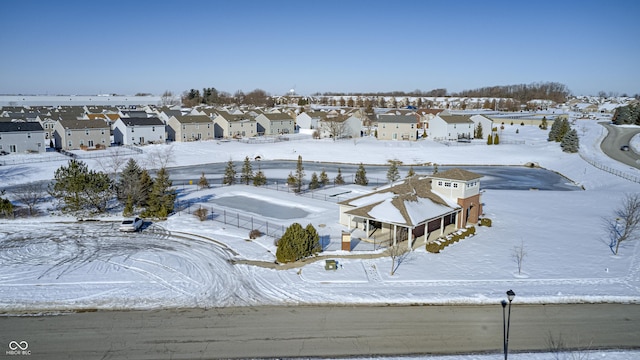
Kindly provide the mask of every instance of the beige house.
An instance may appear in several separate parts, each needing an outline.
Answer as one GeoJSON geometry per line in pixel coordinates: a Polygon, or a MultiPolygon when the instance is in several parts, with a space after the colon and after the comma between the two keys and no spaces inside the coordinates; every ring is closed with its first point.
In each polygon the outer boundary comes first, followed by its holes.
{"type": "Polygon", "coordinates": [[[380,140],[404,140],[415,141],[417,138],[418,130],[420,127],[418,117],[414,114],[409,115],[378,115],[378,125],[377,130],[378,134],[377,138],[380,140]]]}
{"type": "Polygon", "coordinates": [[[214,124],[211,118],[205,115],[174,115],[176,116],[171,116],[167,122],[167,140],[172,141],[186,142],[188,141],[209,140],[214,138],[214,124]]]}
{"type": "Polygon", "coordinates": [[[75,120],[63,119],[57,121],[54,127],[54,136],[56,148],[66,150],[73,150],[83,148],[92,148],[109,147],[111,142],[110,139],[110,125],[104,120],[97,119],[91,120],[75,120]]]}
{"type": "Polygon", "coordinates": [[[257,121],[245,115],[233,115],[224,111],[219,111],[217,116],[213,119],[214,125],[214,138],[250,137],[257,135],[257,121]]]}
{"type": "Polygon", "coordinates": [[[285,113],[264,113],[256,116],[257,128],[257,133],[260,135],[268,135],[291,134],[295,132],[294,118],[285,113]]]}
{"type": "Polygon", "coordinates": [[[354,229],[360,229],[363,240],[395,245],[399,241],[408,241],[408,247],[412,248],[414,241],[421,240],[427,242],[465,227],[471,223],[477,223],[482,212],[482,204],[480,198],[480,175],[458,168],[427,176],[413,176],[379,189],[371,193],[340,202],[340,211],[339,218],[340,224],[347,226],[350,232],[354,229]]]}

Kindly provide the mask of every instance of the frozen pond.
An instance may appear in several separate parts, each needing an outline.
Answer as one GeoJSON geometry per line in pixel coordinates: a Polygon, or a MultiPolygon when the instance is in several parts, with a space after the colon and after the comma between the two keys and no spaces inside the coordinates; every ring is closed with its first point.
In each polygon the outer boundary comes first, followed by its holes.
{"type": "Polygon", "coordinates": [[[260,215],[284,220],[302,218],[306,217],[309,213],[301,208],[279,205],[275,203],[249,197],[236,195],[217,198],[212,200],[213,204],[235,209],[241,211],[248,212],[260,215]]]}

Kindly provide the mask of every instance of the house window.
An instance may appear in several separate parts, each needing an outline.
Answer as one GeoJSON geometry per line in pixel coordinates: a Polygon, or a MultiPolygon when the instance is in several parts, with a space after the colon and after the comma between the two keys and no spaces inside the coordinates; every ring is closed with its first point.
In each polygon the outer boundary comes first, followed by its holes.
{"type": "Polygon", "coordinates": [[[101,135],[104,135],[105,133],[104,129],[101,130],[101,135]]]}
{"type": "Polygon", "coordinates": [[[183,139],[186,139],[186,134],[183,134],[183,139]]]}
{"type": "Polygon", "coordinates": [[[68,147],[71,148],[72,146],[72,142],[70,139],[68,142],[68,147]]]}
{"type": "Polygon", "coordinates": [[[382,127],[383,129],[386,128],[386,124],[382,124],[382,127]]]}
{"type": "Polygon", "coordinates": [[[186,130],[186,125],[183,125],[182,128],[184,130],[186,130]]]}
{"type": "Polygon", "coordinates": [[[438,183],[438,187],[439,185],[440,187],[444,184],[443,183],[442,181],[438,181],[437,185],[438,183]]]}
{"type": "Polygon", "coordinates": [[[72,135],[70,130],[69,132],[68,130],[67,135],[68,136],[70,137],[72,135]]]}
{"type": "Polygon", "coordinates": [[[31,134],[29,133],[27,133],[27,138],[30,139],[31,138],[31,134]]]}
{"type": "Polygon", "coordinates": [[[152,131],[155,132],[155,127],[152,127],[152,131]]]}
{"type": "Polygon", "coordinates": [[[85,131],[86,136],[87,135],[89,135],[89,131],[87,128],[85,131]]]}
{"type": "Polygon", "coordinates": [[[453,183],[453,188],[458,188],[458,183],[453,183]]]}
{"type": "Polygon", "coordinates": [[[444,185],[444,187],[451,187],[451,183],[449,182],[445,182],[444,185]]]}
{"type": "Polygon", "coordinates": [[[209,129],[210,128],[210,124],[207,124],[207,128],[209,129]]]}

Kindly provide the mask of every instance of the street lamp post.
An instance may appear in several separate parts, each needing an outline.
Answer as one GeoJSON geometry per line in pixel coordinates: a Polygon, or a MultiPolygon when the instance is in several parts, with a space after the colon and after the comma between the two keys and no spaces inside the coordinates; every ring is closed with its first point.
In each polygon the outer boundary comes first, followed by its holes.
{"type": "Polygon", "coordinates": [[[510,321],[511,303],[515,296],[515,294],[511,289],[506,292],[508,299],[508,303],[509,307],[508,310],[508,314],[505,320],[505,309],[507,305],[507,301],[503,300],[501,302],[502,307],[503,311],[503,337],[504,359],[507,360],[508,356],[508,347],[509,335],[510,321]]]}

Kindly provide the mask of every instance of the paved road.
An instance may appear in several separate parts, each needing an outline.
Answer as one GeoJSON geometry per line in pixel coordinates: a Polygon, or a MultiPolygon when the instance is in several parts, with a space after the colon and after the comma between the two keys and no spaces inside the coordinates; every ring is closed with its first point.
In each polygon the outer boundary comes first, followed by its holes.
{"type": "MultiPolygon", "coordinates": [[[[200,309],[141,311],[101,311],[52,316],[0,317],[0,341],[8,352],[10,342],[28,344],[29,359],[169,359],[284,357],[345,357],[351,355],[391,355],[435,353],[502,352],[502,307],[498,304],[489,306],[356,306],[234,307],[204,310],[200,309]]],[[[510,351],[547,350],[550,333],[557,341],[561,337],[570,347],[611,348],[639,347],[640,343],[640,305],[618,304],[544,305],[519,305],[515,300],[511,314],[510,351]]]]}
{"type": "Polygon", "coordinates": [[[609,132],[601,144],[601,148],[605,154],[613,159],[633,167],[640,169],[640,154],[635,153],[632,149],[628,151],[621,151],[620,148],[623,145],[629,145],[632,138],[640,132],[640,129],[636,128],[622,127],[616,126],[606,123],[601,123],[609,132]]]}

